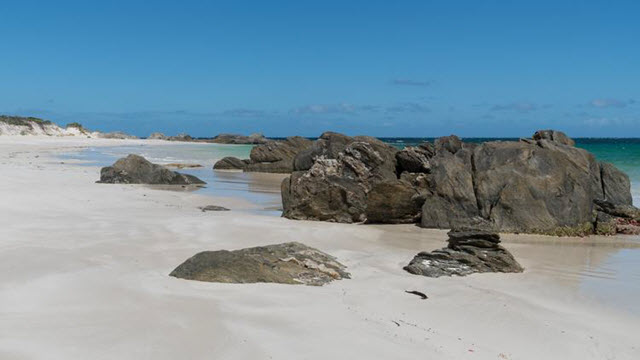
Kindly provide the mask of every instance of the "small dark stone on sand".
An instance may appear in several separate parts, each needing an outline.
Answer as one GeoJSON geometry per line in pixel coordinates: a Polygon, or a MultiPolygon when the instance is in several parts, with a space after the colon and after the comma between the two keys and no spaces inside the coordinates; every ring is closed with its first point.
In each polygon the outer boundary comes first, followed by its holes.
{"type": "Polygon", "coordinates": [[[215,211],[229,211],[230,209],[221,206],[213,205],[206,205],[208,206],[199,207],[199,208],[202,212],[215,211]]]}
{"type": "Polygon", "coordinates": [[[409,294],[417,295],[418,296],[422,298],[420,299],[428,299],[428,296],[425,294],[419,291],[411,290],[413,291],[406,290],[405,292],[409,294]]]}

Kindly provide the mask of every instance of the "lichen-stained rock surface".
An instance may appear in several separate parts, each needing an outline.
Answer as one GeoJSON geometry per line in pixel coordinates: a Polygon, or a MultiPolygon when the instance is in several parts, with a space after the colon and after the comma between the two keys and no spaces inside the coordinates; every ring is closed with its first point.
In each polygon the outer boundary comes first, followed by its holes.
{"type": "Polygon", "coordinates": [[[413,274],[431,277],[449,276],[454,275],[463,276],[475,273],[489,272],[518,273],[524,270],[511,254],[499,244],[501,239],[498,234],[481,230],[457,230],[448,232],[448,247],[430,252],[420,252],[404,269],[413,274]]]}
{"type": "MultiPolygon", "coordinates": [[[[387,180],[397,180],[395,157],[396,149],[376,139],[370,138],[356,137],[351,139],[349,144],[340,152],[335,159],[327,156],[332,156],[329,152],[314,159],[313,166],[307,171],[296,171],[282,182],[283,216],[294,219],[320,220],[346,223],[361,222],[366,219],[367,195],[374,185],[387,180]]],[[[331,141],[327,141],[324,146],[328,149],[332,148],[331,141]]],[[[340,137],[341,143],[348,140],[340,137]]]]}
{"type": "Polygon", "coordinates": [[[346,270],[345,266],[341,264],[333,257],[316,249],[297,242],[291,242],[280,244],[256,247],[232,251],[221,250],[201,252],[190,258],[176,268],[170,275],[179,278],[210,282],[233,283],[267,283],[300,284],[318,286],[326,284],[334,280],[349,279],[350,275],[346,270]]]}
{"type": "Polygon", "coordinates": [[[138,155],[131,154],[126,157],[118,160],[111,166],[101,168],[100,180],[97,183],[126,184],[174,185],[202,185],[207,183],[194,176],[180,173],[172,171],[163,166],[151,163],[143,157],[138,155]]]}

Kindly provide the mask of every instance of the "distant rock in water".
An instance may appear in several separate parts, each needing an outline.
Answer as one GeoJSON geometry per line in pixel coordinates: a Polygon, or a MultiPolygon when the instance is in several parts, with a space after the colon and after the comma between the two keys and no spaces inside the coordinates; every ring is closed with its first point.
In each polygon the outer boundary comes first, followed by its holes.
{"type": "Polygon", "coordinates": [[[127,134],[123,132],[119,131],[115,131],[117,132],[102,133],[98,133],[98,137],[100,138],[109,139],[138,139],[138,137],[133,135],[127,134]]]}
{"type": "Polygon", "coordinates": [[[430,252],[420,252],[404,269],[413,274],[431,277],[449,276],[453,275],[464,276],[474,273],[491,272],[518,273],[524,270],[509,252],[499,245],[500,239],[499,234],[480,230],[457,230],[448,232],[448,247],[430,252]]]}
{"type": "MultiPolygon", "coordinates": [[[[630,182],[628,176],[610,164],[598,162],[590,152],[573,146],[574,142],[561,131],[543,130],[535,133],[532,138],[515,141],[492,141],[478,144],[465,142],[453,135],[437,139],[433,142],[399,150],[370,137],[349,137],[334,133],[325,133],[306,150],[299,152],[294,159],[294,173],[282,183],[283,216],[288,218],[342,222],[398,223],[415,222],[426,228],[447,228],[470,227],[509,232],[535,233],[565,236],[581,236],[599,232],[597,224],[612,223],[601,210],[600,221],[596,217],[595,201],[605,201],[615,205],[631,206],[630,182]]],[[[619,224],[628,220],[618,219],[619,224]]]]}
{"type": "Polygon", "coordinates": [[[126,157],[118,160],[111,166],[102,168],[99,183],[126,184],[143,184],[166,185],[202,185],[206,183],[194,176],[180,173],[172,171],[160,165],[154,164],[142,157],[134,154],[131,154],[126,157]]]}
{"type": "Polygon", "coordinates": [[[300,284],[316,286],[320,286],[335,280],[351,278],[345,266],[337,262],[335,258],[325,253],[297,242],[291,242],[280,244],[249,248],[232,251],[207,251],[199,253],[187,260],[171,272],[170,276],[184,279],[210,282],[231,283],[267,283],[300,284]]]}
{"type": "Polygon", "coordinates": [[[227,144],[262,144],[266,143],[270,141],[261,134],[252,134],[248,136],[241,135],[235,134],[219,134],[211,140],[212,143],[227,144]]]}
{"type": "Polygon", "coordinates": [[[250,159],[242,160],[232,157],[226,157],[214,164],[214,169],[219,170],[242,170],[246,172],[287,173],[292,173],[294,166],[294,158],[301,152],[309,148],[313,142],[306,138],[295,136],[297,137],[290,137],[285,140],[280,141],[270,140],[265,143],[256,146],[251,150],[250,159]]]}

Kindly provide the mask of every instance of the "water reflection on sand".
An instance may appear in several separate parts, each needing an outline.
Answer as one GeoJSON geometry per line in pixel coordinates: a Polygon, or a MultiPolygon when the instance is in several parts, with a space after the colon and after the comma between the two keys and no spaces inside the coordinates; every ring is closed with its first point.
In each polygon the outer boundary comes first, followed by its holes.
{"type": "Polygon", "coordinates": [[[539,276],[547,278],[555,284],[563,287],[572,289],[594,299],[611,304],[621,309],[640,315],[640,305],[637,300],[640,296],[640,237],[630,236],[571,238],[561,238],[525,235],[503,235],[503,240],[516,257],[527,264],[527,270],[539,276]]]}

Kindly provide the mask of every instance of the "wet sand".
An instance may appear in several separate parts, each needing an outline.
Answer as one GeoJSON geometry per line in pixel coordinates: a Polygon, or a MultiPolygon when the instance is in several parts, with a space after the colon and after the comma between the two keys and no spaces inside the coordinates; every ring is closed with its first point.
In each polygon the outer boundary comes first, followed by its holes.
{"type": "MultiPolygon", "coordinates": [[[[620,294],[637,299],[636,287],[624,283],[636,279],[639,264],[626,264],[624,259],[637,259],[638,241],[627,237],[573,239],[505,234],[505,245],[527,269],[523,274],[478,274],[461,278],[426,278],[405,273],[402,268],[417,252],[445,246],[446,231],[421,229],[412,225],[386,226],[353,225],[295,221],[244,210],[256,205],[238,197],[212,197],[193,192],[171,192],[139,186],[96,184],[99,167],[81,166],[54,157],[58,154],[91,146],[121,146],[123,140],[107,140],[0,137],[0,338],[0,359],[211,359],[323,359],[327,358],[412,359],[419,357],[439,359],[640,359],[640,346],[637,335],[640,323],[637,305],[616,302],[620,294]],[[231,249],[296,240],[335,255],[351,272],[352,278],[321,287],[262,284],[245,285],[193,282],[172,278],[166,275],[187,258],[202,250],[231,249]],[[232,208],[232,212],[202,213],[197,207],[211,204],[232,208]],[[420,290],[430,297],[424,301],[404,290],[420,290]]],[[[256,188],[273,188],[267,183],[256,180],[256,188]]],[[[140,140],[126,140],[132,145],[150,143],[140,140]]]]}

